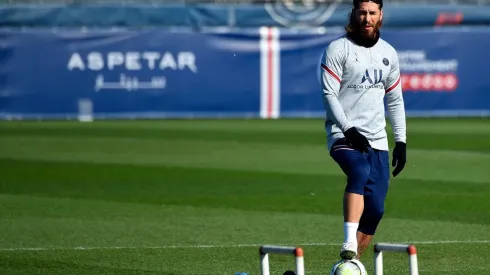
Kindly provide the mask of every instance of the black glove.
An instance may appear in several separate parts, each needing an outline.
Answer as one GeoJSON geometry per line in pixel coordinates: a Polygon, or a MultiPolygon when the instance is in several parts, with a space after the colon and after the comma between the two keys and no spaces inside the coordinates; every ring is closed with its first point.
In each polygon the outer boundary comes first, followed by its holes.
{"type": "Polygon", "coordinates": [[[355,127],[351,127],[343,133],[347,140],[353,148],[362,151],[360,152],[364,152],[368,153],[370,145],[369,142],[366,137],[359,132],[355,127]]]}
{"type": "Polygon", "coordinates": [[[393,153],[392,166],[395,167],[395,168],[392,174],[395,178],[404,168],[406,163],[406,144],[403,142],[396,142],[396,144],[393,153]]]}

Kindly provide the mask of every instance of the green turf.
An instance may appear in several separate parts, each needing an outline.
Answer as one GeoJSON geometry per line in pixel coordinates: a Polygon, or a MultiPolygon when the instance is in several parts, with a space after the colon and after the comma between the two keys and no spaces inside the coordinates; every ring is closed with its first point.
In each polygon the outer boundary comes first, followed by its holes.
{"type": "MultiPolygon", "coordinates": [[[[258,275],[258,244],[304,245],[307,274],[325,274],[336,260],[342,236],[341,198],[345,178],[327,153],[322,120],[193,120],[74,122],[0,122],[0,274],[234,274],[239,271],[258,275]]],[[[392,242],[414,242],[418,247],[421,274],[487,274],[490,270],[490,264],[486,260],[490,250],[490,119],[409,119],[408,124],[408,165],[400,176],[391,180],[385,215],[375,241],[392,242]]],[[[386,255],[386,274],[408,274],[407,260],[405,255],[386,255]]],[[[271,257],[272,275],[294,267],[292,258],[271,257]]],[[[372,274],[372,250],[361,259],[372,274]]]]}

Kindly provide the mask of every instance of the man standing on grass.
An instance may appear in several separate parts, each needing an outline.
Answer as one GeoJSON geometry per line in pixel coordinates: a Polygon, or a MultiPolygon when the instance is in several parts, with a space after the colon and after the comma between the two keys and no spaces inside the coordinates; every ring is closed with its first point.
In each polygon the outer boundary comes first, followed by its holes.
{"type": "Polygon", "coordinates": [[[386,98],[386,104],[395,139],[392,163],[394,170],[392,174],[395,178],[403,169],[406,162],[406,119],[400,79],[398,57],[395,49],[387,42],[380,38],[380,29],[383,17],[383,0],[353,0],[353,5],[346,34],[330,43],[323,55],[321,66],[321,83],[326,114],[325,126],[327,134],[328,147],[331,156],[338,164],[347,177],[347,181],[343,198],[344,238],[340,253],[341,258],[346,259],[360,258],[372,239],[384,212],[384,204],[388,189],[390,173],[388,139],[387,140],[384,99],[386,98]]]}

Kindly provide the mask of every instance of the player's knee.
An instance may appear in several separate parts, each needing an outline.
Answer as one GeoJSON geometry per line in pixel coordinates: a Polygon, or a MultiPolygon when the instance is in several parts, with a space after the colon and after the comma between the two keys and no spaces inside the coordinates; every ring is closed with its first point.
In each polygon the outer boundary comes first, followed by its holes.
{"type": "Polygon", "coordinates": [[[372,212],[371,215],[373,219],[378,221],[379,222],[382,218],[384,214],[384,206],[382,202],[375,207],[373,208],[371,212],[372,212]]]}
{"type": "Polygon", "coordinates": [[[373,207],[365,208],[364,212],[361,218],[359,225],[359,231],[365,234],[371,235],[375,235],[374,234],[384,214],[384,206],[382,203],[378,204],[373,207]]]}
{"type": "Polygon", "coordinates": [[[349,170],[347,177],[347,185],[345,189],[346,192],[354,193],[359,194],[364,194],[364,191],[365,185],[369,178],[370,170],[370,166],[366,164],[364,165],[365,164],[361,165],[357,165],[349,170]]]}

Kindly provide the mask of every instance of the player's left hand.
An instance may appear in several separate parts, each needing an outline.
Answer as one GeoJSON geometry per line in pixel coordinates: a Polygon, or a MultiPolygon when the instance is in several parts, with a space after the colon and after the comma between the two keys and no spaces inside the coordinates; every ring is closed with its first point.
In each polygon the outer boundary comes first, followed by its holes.
{"type": "Polygon", "coordinates": [[[402,142],[396,142],[396,144],[393,153],[392,166],[396,168],[394,170],[391,174],[395,177],[404,169],[406,162],[406,143],[402,142]]]}

